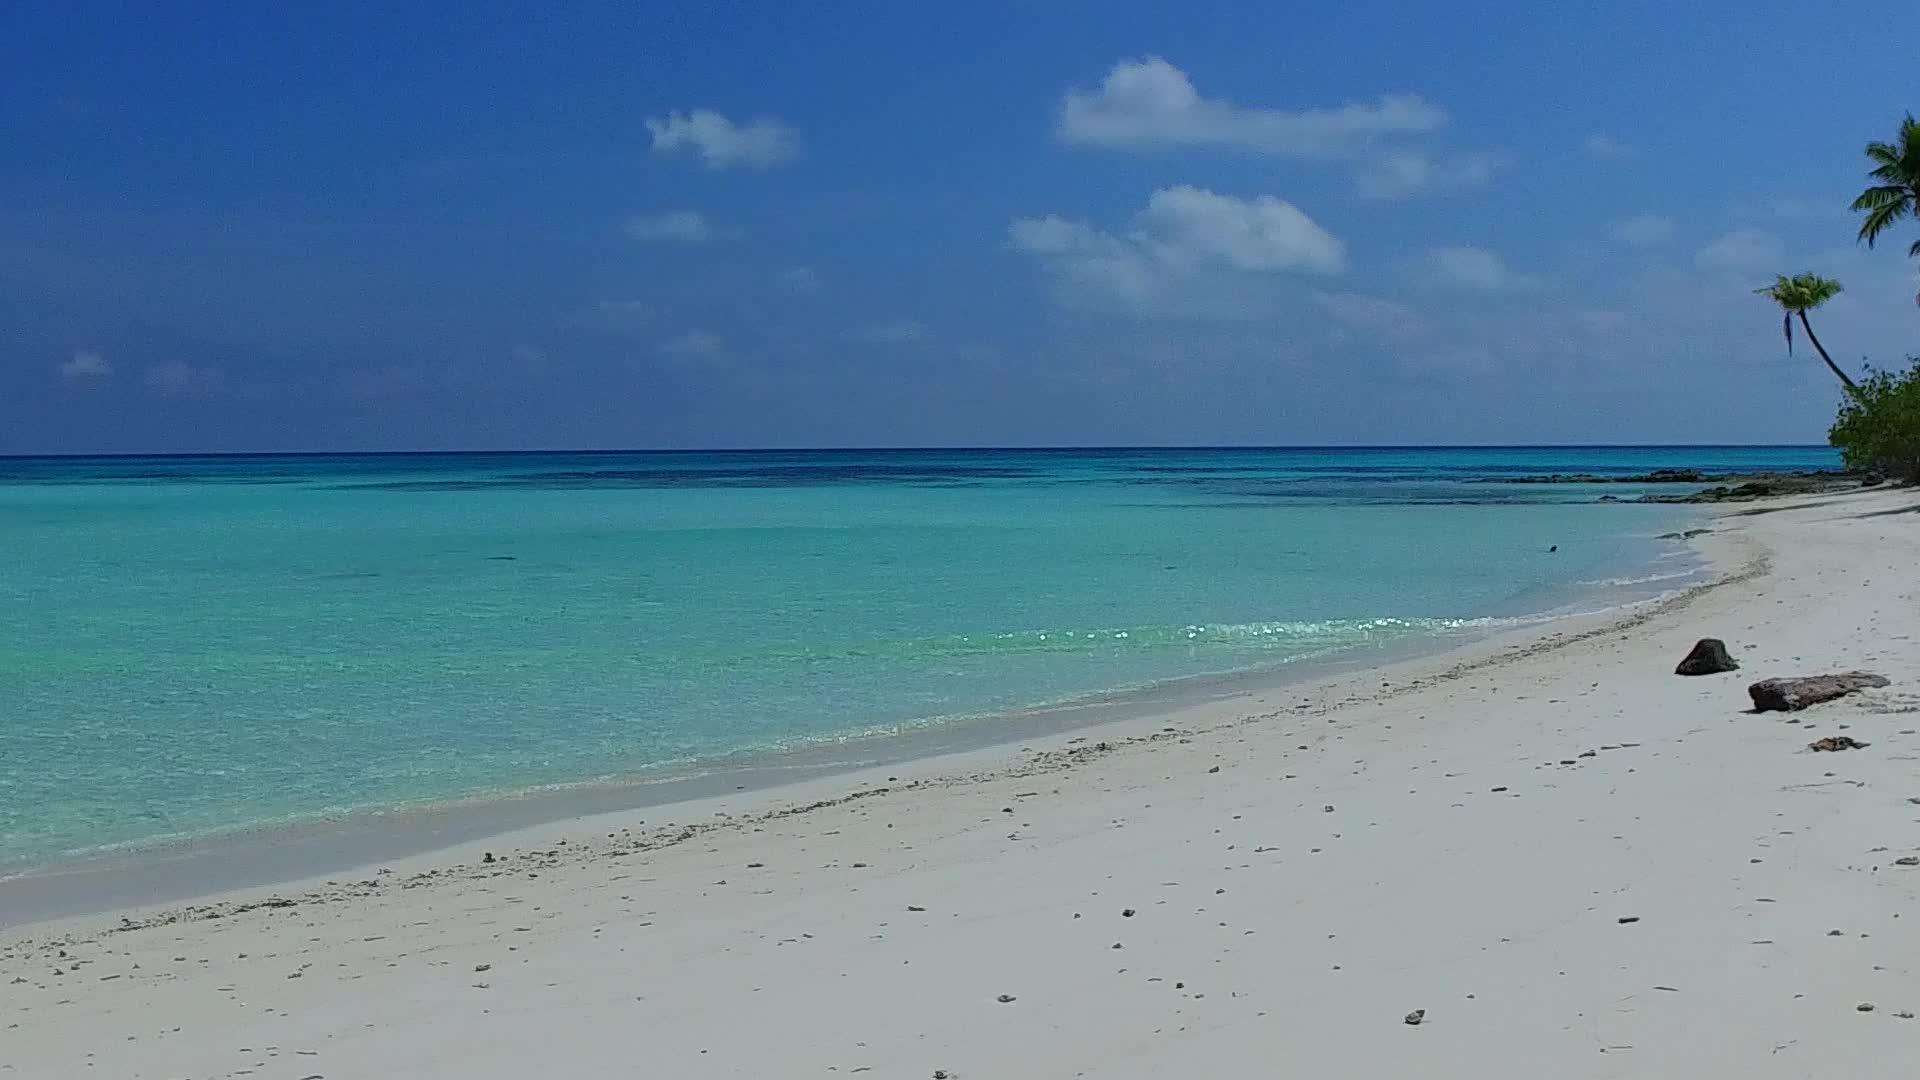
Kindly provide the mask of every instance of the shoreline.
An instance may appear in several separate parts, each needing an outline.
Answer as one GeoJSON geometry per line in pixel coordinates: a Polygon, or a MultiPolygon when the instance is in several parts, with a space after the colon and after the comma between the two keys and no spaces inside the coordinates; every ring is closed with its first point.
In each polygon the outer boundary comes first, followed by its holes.
{"type": "Polygon", "coordinates": [[[1920,964],[1903,945],[1920,895],[1920,720],[1919,495],[1909,490],[1784,503],[1721,520],[1699,542],[1723,576],[1658,606],[1349,675],[1262,702],[1241,699],[907,765],[531,829],[280,891],[245,890],[200,906],[58,920],[0,933],[0,976],[14,1020],[6,1063],[23,1075],[608,1075],[643,1059],[664,1075],[1102,1076],[1246,1075],[1281,1055],[1303,1075],[1807,1076],[1898,1077],[1920,1040],[1920,964]],[[1791,715],[1747,713],[1747,681],[1852,667],[1886,673],[1893,685],[1791,715]],[[1671,672],[1694,638],[1723,636],[1743,670],[1689,680],[1671,672]],[[1842,729],[1866,749],[1816,754],[1808,741],[1842,729]]]}
{"type": "MultiPolygon", "coordinates": [[[[1456,629],[1301,656],[1257,669],[1178,677],[1141,686],[1093,692],[1063,701],[974,716],[939,718],[890,732],[861,732],[771,751],[754,751],[627,776],[489,792],[410,804],[362,808],[297,820],[242,824],[210,832],[116,845],[0,869],[0,932],[125,908],[191,904],[224,894],[295,886],[402,860],[432,858],[457,847],[606,816],[666,811],[684,804],[730,796],[777,798],[785,791],[812,783],[1013,752],[1021,743],[1063,735],[1084,735],[1150,720],[1180,721],[1199,712],[1260,706],[1270,694],[1311,694],[1377,675],[1386,676],[1588,623],[1631,618],[1650,605],[1658,607],[1704,585],[1646,591],[1645,586],[1700,576],[1717,584],[1719,569],[1689,542],[1700,530],[1643,537],[1649,548],[1634,568],[1649,573],[1603,580],[1568,580],[1547,589],[1518,591],[1507,603],[1538,595],[1566,603],[1544,611],[1465,618],[1456,629]],[[1654,572],[1673,551],[1688,551],[1690,565],[1682,571],[1654,572]],[[1595,591],[1599,609],[1566,610],[1582,588],[1595,591]]],[[[1696,525],[1712,522],[1711,512],[1696,517],[1696,525]]]]}

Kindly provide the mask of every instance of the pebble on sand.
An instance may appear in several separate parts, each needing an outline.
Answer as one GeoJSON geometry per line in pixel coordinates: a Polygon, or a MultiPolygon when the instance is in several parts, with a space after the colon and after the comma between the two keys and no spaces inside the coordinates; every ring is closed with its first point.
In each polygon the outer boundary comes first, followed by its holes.
{"type": "Polygon", "coordinates": [[[1857,740],[1849,736],[1829,736],[1814,741],[1809,744],[1809,749],[1818,752],[1823,751],[1830,752],[1865,748],[1868,744],[1857,740]]]}
{"type": "Polygon", "coordinates": [[[1412,1011],[1405,1015],[1403,1022],[1410,1026],[1417,1026],[1423,1023],[1426,1011],[1423,1007],[1412,1011]]]}

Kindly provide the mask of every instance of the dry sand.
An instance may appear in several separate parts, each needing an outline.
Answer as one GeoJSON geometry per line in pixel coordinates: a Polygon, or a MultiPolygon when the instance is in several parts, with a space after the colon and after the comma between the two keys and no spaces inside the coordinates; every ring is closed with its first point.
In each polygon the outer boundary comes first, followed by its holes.
{"type": "Polygon", "coordinates": [[[1920,865],[1920,778],[1920,513],[1912,493],[1831,498],[1723,520],[1697,542],[1730,579],[1645,612],[1320,684],[1252,694],[1158,718],[766,792],[567,822],[338,877],[223,898],[216,906],[39,923],[0,934],[0,1077],[371,1077],[1216,1077],[1913,1077],[1920,1063],[1920,865]],[[1750,680],[1858,667],[1888,674],[1894,684],[1789,716],[1744,712],[1750,680]],[[1682,679],[1671,668],[1699,636],[1725,637],[1743,671],[1682,679]],[[1863,750],[1815,754],[1808,741],[1842,732],[1870,744],[1863,750]]]}

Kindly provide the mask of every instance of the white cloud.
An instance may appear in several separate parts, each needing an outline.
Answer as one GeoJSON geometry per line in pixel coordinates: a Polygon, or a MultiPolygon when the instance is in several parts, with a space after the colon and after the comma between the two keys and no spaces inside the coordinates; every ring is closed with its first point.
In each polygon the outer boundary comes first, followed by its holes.
{"type": "Polygon", "coordinates": [[[1703,269],[1738,271],[1775,271],[1785,257],[1784,249],[1779,239],[1771,233],[1755,228],[1740,228],[1727,233],[1707,244],[1696,254],[1695,264],[1703,269]]]}
{"type": "Polygon", "coordinates": [[[1446,124],[1446,113],[1416,96],[1383,96],[1372,102],[1298,111],[1242,106],[1225,100],[1201,98],[1185,72],[1157,56],[1116,63],[1096,90],[1070,89],[1060,105],[1057,135],[1064,142],[1114,147],[1229,146],[1275,156],[1303,158],[1336,158],[1353,155],[1378,137],[1429,132],[1446,124]]]}
{"type": "Polygon", "coordinates": [[[774,117],[762,117],[745,124],[737,124],[714,110],[698,109],[683,113],[672,113],[662,118],[649,118],[645,123],[652,136],[652,148],[656,153],[667,154],[685,151],[695,152],[709,169],[722,169],[739,165],[762,170],[790,160],[800,153],[800,140],[796,131],[774,117]]]}
{"type": "Polygon", "coordinates": [[[58,364],[56,369],[60,378],[70,383],[89,384],[102,382],[112,375],[113,367],[97,352],[89,350],[76,350],[69,359],[58,364]]]}
{"type": "Polygon", "coordinates": [[[781,271],[776,278],[777,284],[786,291],[799,295],[809,295],[823,291],[825,284],[824,279],[812,268],[804,266],[794,266],[781,271]]]}
{"type": "Polygon", "coordinates": [[[1293,205],[1270,195],[1244,199],[1190,186],[1180,186],[1156,191],[1126,233],[1118,235],[1056,216],[1015,220],[1008,229],[1011,245],[1042,260],[1068,299],[1115,301],[1141,314],[1170,314],[1196,306],[1183,300],[1183,293],[1217,292],[1234,278],[1250,278],[1285,272],[1336,274],[1346,269],[1344,244],[1293,205]]]}
{"type": "Polygon", "coordinates": [[[1500,156],[1486,153],[1465,153],[1436,157],[1417,150],[1384,155],[1367,163],[1356,173],[1356,190],[1364,198],[1380,200],[1402,198],[1423,192],[1455,192],[1485,187],[1506,162],[1500,156]]]}
{"type": "Polygon", "coordinates": [[[1605,134],[1596,133],[1588,135],[1582,145],[1587,155],[1599,159],[1620,159],[1638,155],[1638,149],[1605,134]]]}
{"type": "Polygon", "coordinates": [[[178,361],[151,364],[144,370],[143,379],[147,386],[161,393],[171,395],[206,392],[217,389],[223,377],[218,369],[210,367],[199,367],[178,361]]]}
{"type": "Polygon", "coordinates": [[[922,341],[930,338],[931,332],[925,324],[915,320],[899,320],[860,327],[848,332],[849,339],[871,343],[894,344],[922,341]]]}
{"type": "Polygon", "coordinates": [[[695,329],[663,342],[656,347],[656,351],[663,356],[685,359],[713,356],[720,351],[724,343],[720,337],[710,332],[695,329]]]}
{"type": "Polygon", "coordinates": [[[1487,292],[1521,291],[1539,287],[1541,283],[1536,277],[1516,273],[1507,267],[1501,254],[1487,249],[1465,246],[1431,249],[1418,264],[1418,270],[1425,284],[1487,292]]]}
{"type": "Polygon", "coordinates": [[[702,213],[690,210],[674,210],[650,216],[635,216],[624,224],[624,231],[631,238],[647,242],[678,242],[695,244],[704,243],[711,237],[711,227],[702,213]]]}
{"type": "Polygon", "coordinates": [[[1675,230],[1675,224],[1670,218],[1649,214],[1641,214],[1615,221],[1610,228],[1610,234],[1614,239],[1636,247],[1653,247],[1662,245],[1670,241],[1675,230]]]}
{"type": "Polygon", "coordinates": [[[1390,299],[1352,292],[1329,292],[1316,290],[1309,295],[1311,302],[1335,321],[1348,328],[1384,338],[1400,339],[1418,336],[1426,330],[1424,321],[1416,311],[1404,304],[1390,299]]]}

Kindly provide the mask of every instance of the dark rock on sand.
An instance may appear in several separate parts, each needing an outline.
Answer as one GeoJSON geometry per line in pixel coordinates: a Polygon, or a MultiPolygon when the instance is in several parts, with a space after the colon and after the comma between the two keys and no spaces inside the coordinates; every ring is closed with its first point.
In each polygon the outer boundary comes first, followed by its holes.
{"type": "Polygon", "coordinates": [[[1427,1011],[1423,1009],[1417,1009],[1405,1015],[1403,1022],[1410,1026],[1417,1026],[1423,1023],[1427,1011]]]}
{"type": "Polygon", "coordinates": [[[1707,675],[1737,670],[1740,664],[1731,657],[1724,642],[1714,638],[1705,638],[1699,640],[1688,654],[1675,669],[1676,675],[1687,676],[1707,675]]]}
{"type": "Polygon", "coordinates": [[[1795,711],[1865,689],[1889,686],[1889,680],[1881,675],[1860,671],[1807,677],[1769,679],[1754,683],[1748,689],[1756,711],[1795,711]]]}

